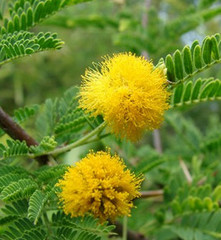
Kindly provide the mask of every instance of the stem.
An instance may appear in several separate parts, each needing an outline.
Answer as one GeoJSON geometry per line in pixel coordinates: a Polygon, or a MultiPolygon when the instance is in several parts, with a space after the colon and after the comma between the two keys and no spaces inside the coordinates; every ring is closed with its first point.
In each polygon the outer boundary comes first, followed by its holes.
{"type": "Polygon", "coordinates": [[[124,216],[123,221],[123,227],[122,240],[127,240],[127,216],[124,216]]]}
{"type": "Polygon", "coordinates": [[[72,149],[82,145],[88,142],[86,141],[88,140],[92,137],[99,133],[106,127],[106,123],[104,122],[101,124],[95,129],[85,136],[83,137],[79,140],[73,143],[66,146],[61,147],[52,151],[46,154],[51,155],[55,156],[68,151],[72,149]]]}

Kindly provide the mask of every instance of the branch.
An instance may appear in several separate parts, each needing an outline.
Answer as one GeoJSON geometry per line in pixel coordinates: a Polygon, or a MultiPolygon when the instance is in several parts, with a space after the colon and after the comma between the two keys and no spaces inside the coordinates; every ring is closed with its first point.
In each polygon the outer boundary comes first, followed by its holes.
{"type": "Polygon", "coordinates": [[[26,142],[28,146],[37,145],[39,144],[30,136],[16,123],[14,121],[0,106],[0,126],[8,135],[14,139],[26,142]]]}
{"type": "Polygon", "coordinates": [[[181,158],[180,161],[180,165],[182,169],[187,181],[189,185],[191,185],[193,180],[192,181],[192,177],[185,163],[181,158]]]}
{"type": "Polygon", "coordinates": [[[145,191],[142,191],[141,194],[141,198],[147,198],[158,197],[162,197],[164,193],[164,191],[160,189],[160,190],[145,191]]]}
{"type": "MultiPolygon", "coordinates": [[[[2,108],[1,106],[0,108],[0,127],[12,138],[16,140],[23,141],[25,141],[28,147],[29,146],[34,146],[38,145],[38,144],[35,139],[34,139],[24,131],[24,129],[19,126],[2,108]]],[[[48,160],[47,156],[42,156],[37,158],[36,158],[40,165],[44,165],[47,164],[48,160]]]]}
{"type": "Polygon", "coordinates": [[[155,129],[153,132],[153,139],[154,147],[161,156],[162,154],[162,145],[161,140],[160,131],[159,129],[155,129]]]}

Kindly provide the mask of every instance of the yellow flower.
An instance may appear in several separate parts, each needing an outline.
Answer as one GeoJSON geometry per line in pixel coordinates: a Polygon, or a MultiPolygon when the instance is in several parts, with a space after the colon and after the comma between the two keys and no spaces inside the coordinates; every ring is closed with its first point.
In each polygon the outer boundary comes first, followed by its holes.
{"type": "Polygon", "coordinates": [[[138,57],[130,53],[114,54],[112,58],[106,57],[95,70],[91,69],[86,70],[82,86],[80,92],[81,97],[80,102],[81,107],[94,115],[103,115],[104,119],[110,127],[112,132],[123,138],[125,137],[133,141],[135,141],[139,139],[144,130],[152,130],[158,128],[163,120],[164,111],[168,109],[169,107],[168,101],[169,93],[166,88],[167,79],[163,73],[163,71],[157,68],[154,69],[153,63],[148,61],[143,57],[138,57]]]}
{"type": "Polygon", "coordinates": [[[126,167],[122,160],[118,155],[111,156],[109,152],[98,151],[97,153],[91,152],[74,166],[69,167],[68,171],[64,174],[63,179],[60,180],[57,185],[62,189],[58,194],[61,203],[65,214],[71,214],[72,217],[83,216],[87,213],[91,213],[96,217],[100,218],[101,222],[102,222],[108,219],[113,220],[118,216],[130,215],[130,210],[133,206],[132,200],[140,196],[139,190],[142,179],[137,177],[128,170],[125,169],[126,167]]]}

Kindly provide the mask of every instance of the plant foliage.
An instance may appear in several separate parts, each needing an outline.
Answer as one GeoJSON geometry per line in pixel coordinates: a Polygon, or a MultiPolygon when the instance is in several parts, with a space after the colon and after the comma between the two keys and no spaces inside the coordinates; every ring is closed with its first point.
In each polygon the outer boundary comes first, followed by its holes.
{"type": "MultiPolygon", "coordinates": [[[[9,70],[18,68],[16,59],[42,52],[61,49],[64,43],[54,32],[43,32],[48,27],[59,27],[62,33],[76,30],[78,35],[82,33],[78,28],[85,28],[89,33],[91,29],[102,30],[101,35],[108,33],[108,44],[112,44],[137,54],[143,53],[153,58],[153,63],[158,62],[155,68],[160,68],[168,78],[168,91],[171,91],[170,104],[171,108],[166,114],[160,137],[159,131],[153,132],[155,149],[148,135],[136,145],[125,141],[121,141],[110,134],[102,116],[94,117],[79,108],[79,87],[71,87],[61,95],[55,98],[49,98],[37,105],[24,106],[14,110],[12,120],[21,127],[37,141],[36,145],[29,146],[26,141],[17,140],[5,133],[4,128],[0,129],[0,198],[1,202],[0,221],[0,240],[93,240],[122,239],[113,233],[115,227],[107,222],[100,224],[99,220],[89,214],[82,217],[71,217],[60,210],[57,193],[60,191],[57,184],[67,170],[70,162],[75,164],[92,147],[99,150],[109,146],[118,151],[127,164],[135,173],[147,179],[143,185],[142,197],[151,199],[135,200],[138,207],[132,211],[132,216],[128,221],[128,228],[141,232],[149,239],[164,240],[212,240],[221,239],[221,213],[220,208],[221,190],[220,159],[221,147],[220,118],[221,82],[220,69],[216,66],[221,63],[221,33],[205,36],[203,40],[197,39],[187,46],[186,35],[191,31],[198,37],[195,30],[199,26],[206,30],[217,16],[221,14],[220,2],[216,0],[196,0],[190,5],[188,0],[177,1],[173,0],[155,2],[145,11],[140,11],[144,6],[138,1],[118,1],[103,2],[100,10],[96,1],[69,10],[69,6],[89,1],[85,0],[0,0],[0,66],[10,62],[16,63],[9,70]],[[75,151],[65,155],[70,149],[75,151]],[[183,5],[187,11],[182,11],[183,5]],[[108,7],[104,12],[103,6],[108,7]],[[173,6],[170,11],[168,6],[173,6]],[[141,24],[141,14],[143,19],[141,24]]],[[[65,58],[67,47],[59,59],[59,66],[65,58]]],[[[129,231],[134,239],[143,235],[129,231]]],[[[84,52],[84,45],[79,44],[79,52],[84,52]]],[[[47,58],[44,54],[44,64],[48,67],[47,58]]],[[[85,50],[86,58],[91,58],[85,50]]],[[[3,65],[1,72],[5,71],[3,65]]],[[[34,82],[36,89],[38,84],[34,82]]]]}

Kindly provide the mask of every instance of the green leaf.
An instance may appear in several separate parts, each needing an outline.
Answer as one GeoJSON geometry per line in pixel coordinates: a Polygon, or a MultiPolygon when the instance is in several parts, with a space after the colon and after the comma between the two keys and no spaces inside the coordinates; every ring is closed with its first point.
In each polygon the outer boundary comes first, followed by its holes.
{"type": "Polygon", "coordinates": [[[219,239],[220,237],[221,232],[219,226],[221,224],[220,219],[221,213],[219,209],[218,211],[210,212],[199,213],[189,214],[187,216],[183,216],[180,222],[180,224],[175,222],[172,226],[168,226],[177,236],[178,237],[184,240],[212,240],[219,239]]]}
{"type": "Polygon", "coordinates": [[[7,202],[16,201],[20,199],[23,199],[30,196],[36,189],[38,187],[36,183],[33,180],[29,179],[22,179],[17,182],[12,182],[11,184],[4,188],[4,190],[2,191],[0,196],[3,201],[7,202]]]}
{"type": "Polygon", "coordinates": [[[192,84],[193,85],[192,81],[189,81],[185,86],[185,88],[183,97],[182,101],[184,102],[188,102],[190,99],[192,91],[192,86],[193,88],[192,84]]]}
{"type": "Polygon", "coordinates": [[[203,43],[202,50],[203,59],[206,64],[210,64],[212,59],[211,58],[212,46],[212,42],[210,38],[208,37],[206,38],[205,38],[203,43]]]}
{"type": "Polygon", "coordinates": [[[203,65],[202,61],[201,48],[198,44],[194,49],[193,57],[195,66],[197,69],[201,69],[203,65]]]}
{"type": "Polygon", "coordinates": [[[180,103],[181,99],[182,99],[183,89],[184,86],[183,83],[179,84],[173,91],[173,98],[171,96],[171,99],[173,99],[173,102],[172,104],[175,105],[179,103],[180,103]]]}
{"type": "Polygon", "coordinates": [[[212,50],[211,48],[212,52],[212,56],[214,60],[219,60],[220,56],[218,47],[218,43],[215,37],[216,36],[212,36],[211,38],[212,50]]]}
{"type": "Polygon", "coordinates": [[[183,64],[181,54],[179,50],[176,50],[175,54],[174,55],[175,70],[176,76],[178,80],[183,79],[183,64]]]}
{"type": "Polygon", "coordinates": [[[175,80],[175,69],[172,57],[170,54],[166,56],[165,64],[167,69],[167,77],[169,81],[174,82],[175,80]]]}
{"type": "Polygon", "coordinates": [[[0,175],[1,177],[7,175],[7,174],[11,174],[13,173],[18,174],[16,173],[23,175],[23,174],[27,174],[27,171],[23,168],[16,166],[4,165],[0,167],[0,175]]]}
{"type": "Polygon", "coordinates": [[[27,11],[27,17],[26,21],[27,23],[27,27],[31,27],[32,26],[34,17],[33,16],[33,12],[31,7],[29,7],[27,11]]]}
{"type": "Polygon", "coordinates": [[[28,218],[35,223],[33,224],[36,225],[40,217],[43,210],[45,204],[48,199],[48,195],[45,195],[42,191],[38,190],[36,190],[31,196],[29,201],[28,214],[28,218]]]}
{"type": "Polygon", "coordinates": [[[20,25],[19,16],[17,15],[15,15],[13,19],[14,25],[14,30],[17,31],[20,29],[20,25]]]}
{"type": "Polygon", "coordinates": [[[171,98],[171,105],[172,107],[188,105],[194,103],[199,103],[203,101],[212,100],[221,100],[220,88],[221,84],[221,80],[217,79],[216,81],[212,78],[207,79],[203,79],[203,81],[201,78],[196,80],[194,84],[193,84],[192,80],[189,81],[185,83],[181,83],[174,88],[173,91],[171,98]]]}
{"type": "Polygon", "coordinates": [[[38,34],[38,36],[36,36],[32,33],[21,31],[23,32],[16,32],[12,34],[7,34],[3,35],[0,39],[0,65],[1,65],[14,59],[42,51],[52,49],[59,49],[63,43],[63,42],[58,39],[54,37],[54,34],[48,33],[42,34],[38,34]]]}
{"type": "Polygon", "coordinates": [[[57,230],[55,234],[56,238],[54,239],[59,240],[62,236],[64,236],[68,239],[75,240],[96,240],[94,239],[106,240],[110,231],[114,229],[114,225],[107,225],[107,222],[103,223],[104,224],[99,224],[97,219],[92,218],[94,217],[88,216],[88,215],[84,217],[84,221],[82,221],[82,218],[70,218],[69,216],[65,216],[65,214],[59,211],[58,212],[52,215],[52,219],[53,225],[58,226],[57,230]]]}
{"type": "Polygon", "coordinates": [[[47,183],[51,182],[51,181],[55,183],[60,178],[61,178],[67,169],[68,166],[66,165],[59,165],[57,166],[44,169],[41,170],[43,171],[38,171],[35,173],[37,177],[37,181],[40,183],[44,182],[47,183]]]}
{"type": "Polygon", "coordinates": [[[34,14],[34,21],[37,22],[40,20],[42,12],[43,12],[44,4],[43,2],[39,2],[39,3],[36,8],[34,14]]]}
{"type": "MultiPolygon", "coordinates": [[[[191,47],[185,46],[182,51],[182,56],[179,50],[176,50],[173,56],[173,60],[169,57],[164,61],[170,66],[175,66],[176,83],[172,85],[175,86],[182,82],[194,77],[197,74],[211,67],[211,66],[221,62],[220,54],[221,50],[220,34],[216,34],[210,37],[208,36],[203,40],[202,47],[198,45],[198,41],[194,41],[191,47]]],[[[170,69],[168,76],[169,77],[173,76],[173,74],[170,76],[172,72],[170,69]]]]}
{"type": "Polygon", "coordinates": [[[3,213],[9,216],[10,215],[22,217],[26,215],[27,213],[28,207],[28,203],[26,199],[22,199],[24,200],[19,200],[6,205],[1,209],[3,213]]]}
{"type": "Polygon", "coordinates": [[[7,186],[13,182],[16,182],[21,179],[28,178],[28,175],[26,174],[11,173],[0,177],[0,191],[1,191],[7,186]]]}
{"type": "Polygon", "coordinates": [[[199,41],[197,40],[196,40],[192,43],[191,47],[191,51],[192,57],[194,54],[194,50],[197,45],[199,45],[199,41]]]}
{"type": "Polygon", "coordinates": [[[57,142],[56,142],[54,137],[51,137],[47,136],[45,137],[44,137],[38,146],[32,146],[30,147],[30,151],[36,155],[42,155],[46,154],[52,150],[54,150],[56,148],[57,144],[57,142]]]}
{"type": "MultiPolygon", "coordinates": [[[[3,19],[4,21],[4,26],[6,26],[1,29],[1,33],[3,34],[12,32],[16,29],[18,31],[23,30],[27,30],[32,27],[39,23],[50,16],[54,14],[68,5],[76,4],[79,3],[87,1],[85,0],[76,0],[72,1],[68,0],[69,1],[63,0],[43,0],[45,1],[39,0],[34,1],[32,0],[28,0],[26,1],[22,0],[18,0],[16,1],[12,1],[10,2],[9,13],[10,16],[8,16],[3,19]],[[17,18],[14,18],[15,15],[19,16],[20,23],[18,26],[17,18]],[[16,24],[16,28],[14,27],[16,24]]],[[[2,17],[1,12],[0,13],[0,17],[2,17]]]]}
{"type": "Polygon", "coordinates": [[[201,92],[199,97],[200,99],[204,99],[208,98],[208,97],[214,86],[214,82],[210,82],[208,83],[207,83],[203,90],[201,92]]]}
{"type": "Polygon", "coordinates": [[[193,70],[193,66],[191,52],[190,48],[187,45],[185,48],[184,46],[183,53],[184,64],[185,72],[188,74],[192,74],[193,70]]]}
{"type": "Polygon", "coordinates": [[[25,26],[27,26],[26,21],[26,13],[25,15],[24,11],[20,17],[20,30],[26,30],[27,27],[25,26]]]}
{"type": "Polygon", "coordinates": [[[192,101],[197,100],[199,95],[202,84],[202,81],[200,77],[199,79],[198,79],[195,81],[192,93],[191,99],[192,101]]]}
{"type": "Polygon", "coordinates": [[[9,230],[5,232],[3,236],[5,240],[6,239],[13,239],[38,240],[46,240],[47,238],[46,232],[45,231],[43,225],[39,225],[35,226],[36,225],[32,224],[30,220],[26,218],[21,218],[16,221],[15,221],[13,225],[10,226],[9,230]]]}
{"type": "Polygon", "coordinates": [[[20,142],[19,140],[13,141],[15,140],[7,140],[7,145],[9,145],[0,151],[0,157],[5,158],[15,157],[20,156],[26,156],[28,153],[28,147],[25,141],[20,142]]]}
{"type": "Polygon", "coordinates": [[[7,30],[10,34],[11,33],[14,31],[14,25],[12,21],[9,21],[7,24],[7,30]]]}

